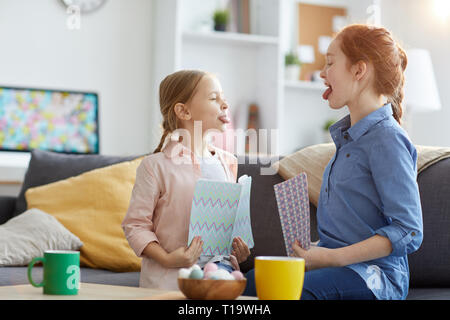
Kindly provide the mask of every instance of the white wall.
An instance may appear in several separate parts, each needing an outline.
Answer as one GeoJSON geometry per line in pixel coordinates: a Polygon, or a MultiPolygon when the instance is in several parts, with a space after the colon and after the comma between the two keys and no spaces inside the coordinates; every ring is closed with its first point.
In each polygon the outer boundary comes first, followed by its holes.
{"type": "Polygon", "coordinates": [[[0,84],[4,85],[37,87],[95,91],[99,93],[100,105],[100,144],[102,154],[140,154],[151,150],[149,122],[151,115],[151,75],[152,33],[151,23],[152,1],[147,0],[107,1],[100,10],[89,14],[81,15],[81,30],[69,30],[66,25],[68,15],[60,0],[0,0],[0,84]]]}
{"type": "Polygon", "coordinates": [[[434,1],[426,0],[382,0],[382,21],[383,25],[390,29],[396,38],[401,40],[402,45],[406,48],[424,48],[430,51],[442,105],[442,110],[428,113],[416,114],[412,115],[412,127],[411,138],[414,144],[440,146],[450,147],[450,82],[447,80],[450,73],[450,15],[446,21],[441,21],[434,11],[434,1]]]}

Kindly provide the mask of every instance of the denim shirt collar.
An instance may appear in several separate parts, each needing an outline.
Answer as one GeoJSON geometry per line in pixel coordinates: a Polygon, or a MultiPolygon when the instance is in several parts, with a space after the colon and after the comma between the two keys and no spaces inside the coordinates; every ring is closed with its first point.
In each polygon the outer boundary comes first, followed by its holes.
{"type": "Polygon", "coordinates": [[[353,139],[351,140],[355,141],[357,140],[379,122],[393,115],[391,103],[388,103],[374,111],[362,119],[352,126],[351,125],[350,115],[346,116],[331,126],[330,126],[329,130],[334,142],[338,146],[342,144],[342,139],[344,136],[345,140],[353,139]]]}

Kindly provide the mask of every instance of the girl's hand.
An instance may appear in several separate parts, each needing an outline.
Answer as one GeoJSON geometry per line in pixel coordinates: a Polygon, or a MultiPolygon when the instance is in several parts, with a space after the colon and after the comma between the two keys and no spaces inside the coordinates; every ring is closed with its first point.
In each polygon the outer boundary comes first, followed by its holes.
{"type": "Polygon", "coordinates": [[[247,245],[241,237],[235,237],[233,240],[232,246],[233,248],[231,254],[232,255],[236,257],[238,263],[241,263],[247,260],[248,256],[250,255],[250,251],[247,245]]]}
{"type": "Polygon", "coordinates": [[[240,267],[236,258],[234,255],[230,255],[230,261],[234,270],[240,271],[240,267]]]}
{"type": "Polygon", "coordinates": [[[292,246],[294,251],[293,256],[303,258],[305,261],[305,267],[306,271],[322,268],[335,266],[335,261],[333,253],[334,253],[333,249],[326,248],[317,246],[312,244],[309,250],[304,250],[306,249],[301,248],[300,244],[297,239],[292,246]]]}
{"type": "Polygon", "coordinates": [[[167,261],[165,267],[172,268],[186,268],[190,267],[196,263],[202,252],[203,241],[202,241],[200,236],[196,236],[192,241],[189,247],[181,247],[169,253],[167,257],[167,261]]]}

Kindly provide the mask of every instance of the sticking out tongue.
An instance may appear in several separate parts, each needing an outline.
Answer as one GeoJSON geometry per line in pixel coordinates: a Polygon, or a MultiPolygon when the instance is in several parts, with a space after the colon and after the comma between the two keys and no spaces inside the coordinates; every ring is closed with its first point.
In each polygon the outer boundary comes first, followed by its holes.
{"type": "Polygon", "coordinates": [[[230,119],[228,116],[222,116],[218,118],[220,119],[218,120],[223,121],[221,122],[228,124],[226,123],[230,123],[231,120],[230,119]]]}
{"type": "Polygon", "coordinates": [[[328,100],[329,95],[332,93],[332,88],[330,87],[329,86],[325,92],[324,92],[322,97],[323,97],[324,100],[328,100]]]}

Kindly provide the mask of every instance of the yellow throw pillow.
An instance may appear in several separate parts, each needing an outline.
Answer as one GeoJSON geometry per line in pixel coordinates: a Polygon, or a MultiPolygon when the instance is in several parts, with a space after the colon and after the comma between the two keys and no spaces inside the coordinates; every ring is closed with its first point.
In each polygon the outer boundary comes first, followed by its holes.
{"type": "Polygon", "coordinates": [[[37,208],[53,216],[84,243],[80,251],[80,265],[93,268],[106,269],[118,272],[140,271],[141,261],[130,247],[121,227],[121,223],[127,211],[136,175],[136,170],[143,157],[137,159],[93,170],[74,177],[37,187],[28,189],[25,195],[28,208],[37,208]]]}

